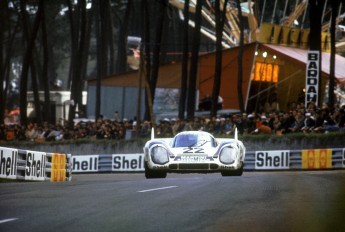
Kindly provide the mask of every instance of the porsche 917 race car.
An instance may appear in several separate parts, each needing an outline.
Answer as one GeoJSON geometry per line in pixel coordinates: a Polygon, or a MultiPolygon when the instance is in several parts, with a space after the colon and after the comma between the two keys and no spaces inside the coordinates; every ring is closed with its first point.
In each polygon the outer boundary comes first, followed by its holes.
{"type": "Polygon", "coordinates": [[[202,173],[206,172],[220,172],[224,176],[241,176],[243,171],[245,152],[245,147],[241,141],[237,137],[237,130],[236,130],[234,139],[224,138],[216,138],[208,132],[200,131],[187,131],[178,133],[174,138],[165,138],[155,139],[153,130],[152,128],[151,140],[147,141],[144,147],[144,158],[145,174],[146,178],[165,178],[168,172],[175,172],[179,173],[188,172],[202,173]]]}

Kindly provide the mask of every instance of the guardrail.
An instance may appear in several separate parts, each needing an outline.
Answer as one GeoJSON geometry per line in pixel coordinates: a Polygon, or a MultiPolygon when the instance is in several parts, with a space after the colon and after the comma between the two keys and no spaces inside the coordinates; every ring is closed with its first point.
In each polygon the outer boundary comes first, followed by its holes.
{"type": "Polygon", "coordinates": [[[141,152],[136,154],[111,154],[89,155],[80,155],[72,156],[72,169],[73,173],[85,173],[90,172],[88,173],[99,172],[133,172],[144,171],[144,156],[141,152]]]}
{"type": "Polygon", "coordinates": [[[332,148],[330,149],[312,149],[296,150],[254,151],[256,152],[251,151],[246,153],[244,170],[297,170],[320,169],[338,169],[345,168],[345,148],[332,148]]]}
{"type": "Polygon", "coordinates": [[[29,181],[46,181],[48,180],[52,182],[70,181],[72,177],[72,170],[71,155],[69,154],[49,153],[36,151],[24,150],[10,148],[0,147],[0,179],[13,179],[29,181]]]}
{"type": "MultiPolygon", "coordinates": [[[[144,172],[144,154],[140,153],[132,154],[108,154],[86,155],[76,155],[40,152],[0,147],[0,178],[15,179],[33,181],[70,181],[72,178],[72,173],[91,173],[114,172],[144,172]]],[[[328,169],[345,169],[345,148],[332,148],[330,149],[315,149],[291,150],[246,151],[244,170],[248,171],[263,170],[305,170],[328,169]]]]}
{"type": "MultiPolygon", "coordinates": [[[[345,148],[336,148],[332,149],[316,149],[294,150],[279,150],[257,151],[250,151],[246,152],[244,170],[250,171],[261,170],[289,170],[338,169],[345,168],[345,148]]],[[[139,172],[144,171],[144,156],[141,152],[137,154],[111,154],[89,155],[80,155],[72,157],[72,169],[73,173],[102,172],[139,172]]]]}

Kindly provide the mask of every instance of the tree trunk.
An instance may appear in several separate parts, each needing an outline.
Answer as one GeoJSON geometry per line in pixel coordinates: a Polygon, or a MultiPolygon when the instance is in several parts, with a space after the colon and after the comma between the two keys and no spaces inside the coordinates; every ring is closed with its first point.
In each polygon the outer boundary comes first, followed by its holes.
{"type": "Polygon", "coordinates": [[[181,84],[180,94],[179,105],[179,112],[178,116],[182,121],[185,117],[186,101],[187,92],[188,74],[188,68],[189,48],[189,32],[188,34],[189,28],[189,0],[185,0],[184,11],[183,10],[184,15],[183,30],[182,40],[183,46],[182,63],[181,84]]]}
{"type": "Polygon", "coordinates": [[[101,65],[101,71],[102,75],[101,76],[102,78],[107,75],[109,74],[109,63],[108,59],[109,49],[109,34],[112,33],[109,29],[109,22],[108,7],[110,7],[109,2],[110,1],[100,1],[100,6],[99,4],[100,10],[99,12],[100,16],[100,25],[101,33],[100,31],[101,41],[101,45],[100,43],[101,49],[102,62],[101,65]]]}
{"type": "Polygon", "coordinates": [[[216,51],[215,72],[215,76],[213,86],[212,99],[211,116],[215,117],[217,115],[218,105],[218,101],[221,84],[222,68],[222,41],[223,29],[225,21],[225,16],[226,10],[227,0],[225,0],[223,5],[223,9],[221,12],[220,7],[220,0],[216,0],[215,2],[215,6],[216,28],[216,51]]]}
{"type": "MultiPolygon", "coordinates": [[[[33,29],[31,33],[29,33],[29,25],[26,23],[30,21],[28,20],[26,14],[26,3],[24,0],[20,0],[20,5],[23,23],[23,30],[28,42],[25,54],[23,61],[23,66],[20,81],[20,121],[22,125],[26,125],[27,123],[27,87],[29,70],[30,62],[32,58],[32,54],[38,32],[40,21],[41,16],[40,15],[42,10],[39,8],[36,14],[36,18],[35,20],[33,29]]],[[[40,103],[35,102],[35,105],[40,103]]]]}
{"type": "Polygon", "coordinates": [[[100,2],[96,0],[93,1],[94,10],[95,26],[97,50],[97,73],[96,92],[96,98],[95,111],[95,115],[96,119],[98,119],[100,115],[101,99],[101,76],[102,78],[101,65],[102,60],[101,51],[101,45],[100,26],[100,16],[99,11],[100,13],[99,6],[100,2]]]}
{"type": "MultiPolygon", "coordinates": [[[[8,23],[6,16],[7,14],[7,5],[6,1],[0,1],[0,21],[2,22],[0,25],[0,30],[1,32],[5,31],[6,23],[8,23]]],[[[0,45],[0,83],[4,83],[5,79],[5,63],[3,58],[4,50],[3,43],[1,42],[0,45]]],[[[0,108],[0,124],[3,124],[4,120],[4,115],[6,106],[5,97],[5,93],[4,88],[0,88],[0,103],[1,101],[0,108]]],[[[0,41],[3,41],[4,41],[4,33],[0,33],[0,41]]],[[[6,81],[5,83],[6,87],[8,84],[6,81]]]]}
{"type": "Polygon", "coordinates": [[[112,14],[111,5],[110,1],[106,1],[106,6],[105,4],[106,10],[105,8],[106,14],[106,18],[107,22],[106,24],[107,30],[108,52],[108,56],[109,56],[108,60],[109,66],[107,72],[107,74],[112,74],[114,73],[116,69],[115,58],[115,44],[113,30],[114,26],[113,23],[112,14]]]}
{"type": "Polygon", "coordinates": [[[128,0],[124,18],[123,22],[119,22],[119,40],[117,50],[118,50],[117,57],[117,62],[116,71],[119,73],[125,72],[127,69],[127,47],[128,28],[131,10],[132,10],[132,0],[128,0]]]}
{"type": "Polygon", "coordinates": [[[196,85],[197,79],[199,51],[200,45],[200,39],[201,17],[201,11],[204,0],[197,0],[195,16],[195,26],[193,32],[193,36],[192,53],[190,70],[189,81],[189,88],[187,100],[187,118],[189,119],[194,119],[196,100],[196,85]]]}
{"type": "MultiPolygon", "coordinates": [[[[159,72],[160,56],[161,47],[163,32],[164,23],[166,12],[166,6],[168,5],[168,1],[164,0],[158,4],[158,17],[156,21],[156,32],[154,44],[153,49],[152,65],[152,69],[150,81],[151,103],[153,106],[155,96],[155,92],[157,84],[158,76],[159,72]]],[[[151,120],[154,120],[154,116],[152,111],[151,109],[151,114],[150,116],[151,120]]]]}
{"type": "Polygon", "coordinates": [[[239,51],[238,60],[238,77],[237,84],[238,98],[240,111],[243,113],[245,111],[244,107],[243,96],[242,88],[243,76],[243,54],[244,34],[244,21],[242,15],[241,7],[240,2],[241,1],[237,0],[238,18],[239,18],[240,38],[239,51]]]}
{"type": "MultiPolygon", "coordinates": [[[[43,123],[42,122],[42,111],[39,93],[39,89],[37,81],[37,76],[36,65],[34,61],[35,60],[30,60],[30,67],[32,83],[32,87],[34,99],[34,105],[35,117],[35,121],[39,124],[43,123]]],[[[47,122],[50,122],[48,119],[47,122]]]]}
{"type": "Polygon", "coordinates": [[[87,26],[86,1],[82,0],[83,1],[79,1],[74,12],[70,1],[69,4],[71,32],[71,36],[72,43],[75,47],[72,50],[72,54],[71,59],[76,59],[71,61],[71,65],[75,65],[71,68],[72,72],[71,94],[70,100],[74,102],[74,104],[71,104],[69,108],[69,115],[68,120],[70,126],[73,126],[76,112],[76,106],[78,106],[80,111],[82,104],[82,98],[83,82],[84,78],[81,73],[84,73],[81,68],[86,67],[82,62],[86,60],[85,57],[88,53],[85,47],[87,35],[86,36],[87,26]]]}
{"type": "MultiPolygon", "coordinates": [[[[7,5],[5,8],[1,8],[1,4],[0,8],[7,11],[4,14],[0,13],[0,15],[4,17],[5,18],[3,22],[0,27],[2,26],[3,28],[7,27],[8,35],[7,40],[9,41],[7,46],[6,48],[5,59],[3,62],[2,70],[0,74],[0,83],[5,83],[5,87],[0,89],[2,92],[0,95],[0,102],[3,104],[0,104],[0,123],[3,123],[5,118],[5,109],[7,109],[7,97],[10,81],[11,60],[12,54],[13,45],[14,43],[16,34],[19,27],[20,21],[20,17],[17,18],[17,22],[12,32],[10,27],[9,29],[9,22],[10,22],[9,18],[7,5]]],[[[1,46],[3,50],[4,49],[3,45],[1,42],[0,48],[1,46]]],[[[1,1],[0,4],[4,3],[6,3],[5,1],[1,1]]],[[[3,36],[2,32],[0,36],[3,36]]]]}
{"type": "Polygon", "coordinates": [[[334,98],[335,78],[335,56],[336,52],[335,43],[336,43],[335,38],[336,21],[338,9],[339,4],[338,1],[333,0],[332,2],[331,0],[332,8],[331,26],[330,29],[331,39],[330,68],[329,85],[329,89],[328,96],[329,100],[328,104],[331,109],[334,109],[335,97],[334,98]]]}
{"type": "Polygon", "coordinates": [[[142,39],[145,52],[145,53],[141,55],[144,55],[145,59],[145,73],[144,71],[145,77],[145,90],[146,94],[145,101],[145,112],[144,119],[150,121],[151,119],[151,112],[153,107],[152,104],[153,100],[152,99],[150,87],[151,67],[151,60],[150,55],[151,51],[150,46],[150,23],[148,7],[147,0],[143,0],[141,5],[142,17],[142,21],[143,25],[142,28],[143,32],[143,36],[142,39]]]}
{"type": "Polygon", "coordinates": [[[50,98],[49,77],[49,66],[49,56],[48,37],[45,18],[45,2],[44,0],[40,0],[40,4],[42,4],[42,31],[43,51],[43,77],[44,99],[44,111],[43,109],[44,115],[44,120],[48,122],[50,122],[51,116],[50,98]]]}

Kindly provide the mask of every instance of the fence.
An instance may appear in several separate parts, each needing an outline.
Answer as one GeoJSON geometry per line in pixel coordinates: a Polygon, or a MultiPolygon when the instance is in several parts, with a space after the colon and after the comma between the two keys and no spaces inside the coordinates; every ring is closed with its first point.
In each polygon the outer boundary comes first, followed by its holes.
{"type": "MultiPolygon", "coordinates": [[[[345,168],[345,148],[337,148],[335,149],[316,149],[294,150],[279,150],[257,151],[252,151],[246,152],[244,170],[250,171],[261,170],[298,170],[333,169],[338,169],[345,168]]],[[[144,171],[144,155],[140,153],[136,154],[111,154],[89,155],[80,155],[72,157],[72,167],[73,173],[102,172],[140,172],[144,171]]]]}
{"type": "Polygon", "coordinates": [[[46,181],[48,180],[52,182],[70,181],[72,177],[72,172],[71,155],[69,154],[48,153],[44,152],[26,150],[22,150],[10,148],[0,147],[0,178],[5,179],[13,179],[29,181],[46,181]]]}
{"type": "MultiPolygon", "coordinates": [[[[60,181],[70,181],[72,177],[72,173],[91,173],[114,172],[144,172],[144,154],[140,153],[132,154],[109,154],[87,155],[77,155],[49,153],[0,147],[0,178],[34,181],[45,181],[49,180],[53,182],[60,181]]],[[[331,148],[328,149],[281,150],[255,151],[246,152],[244,170],[249,171],[272,170],[306,170],[329,169],[345,169],[345,148],[331,148]]]]}
{"type": "Polygon", "coordinates": [[[338,169],[345,168],[345,148],[331,148],[329,149],[315,149],[293,150],[286,150],[264,151],[251,151],[246,153],[244,170],[288,170],[329,169],[338,169]]]}

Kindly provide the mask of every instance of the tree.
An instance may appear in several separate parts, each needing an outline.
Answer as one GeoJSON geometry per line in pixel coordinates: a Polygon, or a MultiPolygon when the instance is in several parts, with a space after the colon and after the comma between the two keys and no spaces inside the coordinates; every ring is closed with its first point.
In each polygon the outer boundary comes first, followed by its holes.
{"type": "Polygon", "coordinates": [[[108,72],[114,68],[110,68],[115,64],[112,64],[113,59],[112,56],[113,51],[112,44],[112,32],[113,28],[111,26],[111,17],[109,13],[110,5],[109,1],[100,2],[95,0],[93,3],[95,8],[94,10],[95,14],[95,28],[97,48],[97,75],[96,98],[96,103],[95,114],[98,119],[101,115],[101,79],[110,73],[108,72]]]}
{"type": "Polygon", "coordinates": [[[215,2],[215,6],[216,28],[216,51],[215,72],[215,76],[213,85],[212,100],[211,116],[215,116],[217,115],[218,105],[218,101],[221,84],[222,68],[222,55],[223,51],[222,47],[223,35],[223,30],[226,18],[226,14],[227,0],[225,0],[222,7],[222,11],[221,12],[220,5],[220,0],[216,0],[215,2]]]}
{"type": "MultiPolygon", "coordinates": [[[[27,45],[24,58],[23,59],[23,65],[20,82],[20,121],[22,125],[27,125],[27,89],[28,79],[30,64],[32,65],[32,56],[36,38],[38,33],[42,11],[42,5],[40,4],[36,14],[34,25],[32,32],[30,33],[29,19],[27,18],[26,3],[24,0],[21,0],[20,3],[22,22],[24,34],[27,41],[27,45]]],[[[36,95],[35,100],[36,112],[38,115],[41,111],[39,108],[39,100],[36,95]]],[[[33,75],[35,73],[31,70],[33,75]]],[[[34,79],[34,75],[33,76],[34,79]]]]}
{"type": "Polygon", "coordinates": [[[181,86],[180,90],[179,109],[178,118],[183,120],[185,118],[186,98],[187,94],[188,74],[188,69],[189,47],[189,32],[188,34],[189,28],[189,0],[185,0],[185,3],[183,12],[184,16],[182,36],[183,50],[182,57],[182,61],[181,86]]]}
{"type": "Polygon", "coordinates": [[[243,97],[242,87],[243,77],[243,66],[242,62],[243,58],[243,54],[244,36],[244,22],[241,9],[240,0],[237,0],[238,19],[240,31],[240,41],[239,45],[238,64],[238,77],[237,84],[238,98],[240,110],[242,113],[246,110],[244,108],[243,97]]]}
{"type": "Polygon", "coordinates": [[[196,102],[196,83],[197,79],[198,63],[199,54],[200,42],[200,38],[201,18],[201,14],[202,6],[204,2],[204,0],[197,0],[196,8],[195,13],[195,26],[193,30],[193,35],[192,52],[190,68],[188,91],[187,102],[187,117],[188,119],[192,119],[194,118],[196,102]]]}
{"type": "Polygon", "coordinates": [[[45,116],[44,120],[46,121],[50,121],[51,115],[50,102],[50,98],[49,77],[49,57],[50,59],[49,53],[48,36],[47,31],[46,20],[45,0],[41,0],[40,2],[42,9],[42,13],[41,18],[42,16],[42,34],[43,54],[43,75],[44,96],[45,101],[44,102],[44,112],[45,112],[44,116],[45,116]]]}
{"type": "Polygon", "coordinates": [[[101,113],[101,81],[103,73],[101,64],[102,62],[102,57],[103,57],[101,53],[102,49],[101,48],[101,42],[100,15],[99,13],[100,9],[100,5],[99,7],[100,2],[96,0],[94,0],[93,3],[93,9],[95,17],[94,16],[95,21],[95,25],[96,45],[96,58],[97,79],[96,88],[96,94],[95,115],[97,120],[100,117],[101,113]]]}
{"type": "Polygon", "coordinates": [[[91,23],[90,17],[87,13],[86,6],[86,0],[81,0],[75,5],[73,5],[72,0],[67,0],[68,10],[70,22],[71,39],[72,43],[71,54],[70,75],[71,85],[71,95],[70,100],[74,102],[74,104],[70,104],[69,113],[69,125],[72,126],[76,111],[76,106],[81,107],[82,105],[82,98],[83,82],[85,77],[83,75],[83,70],[87,66],[82,63],[87,61],[86,57],[88,56],[87,40],[89,37],[87,28],[89,23],[91,23]]]}
{"type": "Polygon", "coordinates": [[[142,19],[141,19],[143,23],[142,28],[142,42],[144,54],[140,54],[144,56],[144,60],[145,66],[144,64],[145,91],[146,95],[145,96],[145,112],[144,119],[147,120],[152,120],[151,116],[153,116],[152,109],[153,97],[151,94],[150,86],[151,66],[151,58],[150,53],[151,55],[150,40],[150,25],[149,11],[148,7],[147,0],[143,0],[141,6],[142,10],[142,19]]]}
{"type": "Polygon", "coordinates": [[[0,83],[5,83],[4,88],[0,88],[0,123],[2,124],[4,121],[4,116],[6,107],[7,99],[7,95],[9,80],[10,61],[11,57],[11,53],[13,42],[13,38],[16,33],[17,24],[12,33],[11,29],[9,17],[9,10],[7,6],[7,1],[0,1],[0,21],[2,22],[0,25],[0,31],[3,32],[7,31],[7,38],[5,33],[0,33],[0,41],[7,40],[7,46],[3,46],[3,42],[0,42],[0,83]]]}
{"type": "Polygon", "coordinates": [[[144,42],[145,51],[146,73],[146,102],[145,119],[148,120],[154,121],[153,108],[154,99],[157,82],[158,78],[160,59],[160,55],[164,24],[165,16],[166,15],[168,0],[160,1],[156,6],[157,12],[158,12],[154,29],[155,35],[155,39],[153,43],[152,64],[151,68],[151,59],[150,52],[151,54],[150,38],[150,32],[149,27],[150,23],[149,16],[149,11],[146,5],[144,11],[145,13],[145,22],[144,29],[145,33],[144,42]]]}
{"type": "Polygon", "coordinates": [[[335,56],[336,52],[335,45],[336,41],[335,40],[336,25],[336,21],[339,4],[339,2],[335,0],[332,0],[331,3],[332,10],[331,21],[330,33],[331,35],[331,47],[330,66],[329,86],[328,98],[329,100],[328,105],[333,109],[335,101],[334,93],[335,83],[335,56]]]}
{"type": "MultiPolygon", "coordinates": [[[[168,1],[166,0],[162,0],[157,6],[158,14],[156,22],[157,22],[155,30],[155,39],[153,47],[152,66],[152,68],[150,80],[150,88],[152,99],[151,98],[152,103],[151,104],[153,105],[156,87],[157,85],[159,71],[160,59],[161,46],[162,42],[163,32],[164,22],[166,14],[168,1]]],[[[154,115],[151,115],[151,120],[153,120],[152,117],[154,115]]]]}
{"type": "Polygon", "coordinates": [[[128,29],[129,23],[132,7],[132,0],[128,0],[126,4],[125,13],[122,21],[121,17],[118,17],[119,24],[119,31],[118,36],[119,36],[118,40],[117,49],[117,54],[116,71],[117,73],[121,73],[126,71],[127,63],[127,45],[128,29]]]}

